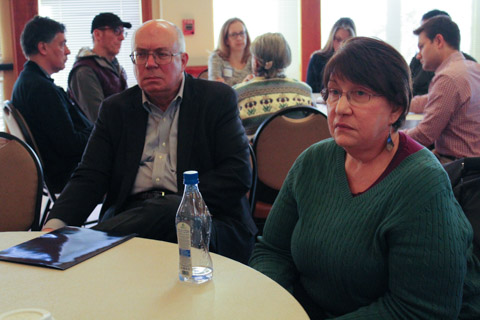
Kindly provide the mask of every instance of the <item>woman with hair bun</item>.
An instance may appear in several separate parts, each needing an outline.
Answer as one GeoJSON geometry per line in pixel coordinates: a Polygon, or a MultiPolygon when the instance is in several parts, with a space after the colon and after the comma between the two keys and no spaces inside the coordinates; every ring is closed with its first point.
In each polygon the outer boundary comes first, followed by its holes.
{"type": "Polygon", "coordinates": [[[234,87],[238,95],[238,104],[240,113],[240,117],[248,135],[254,134],[259,125],[269,116],[273,113],[284,108],[298,106],[312,106],[313,99],[311,90],[309,86],[303,82],[285,77],[285,69],[291,64],[291,50],[285,38],[279,33],[267,33],[256,38],[251,46],[253,77],[250,81],[239,84],[234,87]]]}

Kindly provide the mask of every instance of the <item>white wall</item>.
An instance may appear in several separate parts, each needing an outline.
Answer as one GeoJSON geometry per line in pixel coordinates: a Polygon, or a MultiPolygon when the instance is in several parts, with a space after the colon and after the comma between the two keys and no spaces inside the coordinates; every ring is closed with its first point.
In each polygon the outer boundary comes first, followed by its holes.
{"type": "Polygon", "coordinates": [[[340,17],[349,17],[353,19],[357,28],[357,35],[377,37],[389,43],[402,53],[408,63],[417,51],[417,37],[412,33],[420,24],[422,15],[430,10],[437,9],[448,12],[453,20],[458,24],[461,34],[461,50],[467,53],[476,53],[478,60],[480,53],[480,28],[479,24],[480,12],[480,0],[461,0],[457,1],[445,0],[366,0],[362,1],[350,0],[322,0],[321,22],[322,34],[322,48],[326,42],[332,26],[340,17]]]}
{"type": "Polygon", "coordinates": [[[189,59],[188,66],[207,65],[209,53],[213,47],[213,17],[212,0],[158,0],[158,8],[159,12],[153,14],[154,18],[158,16],[175,24],[181,28],[183,19],[195,19],[195,34],[191,35],[185,36],[186,44],[186,50],[189,55],[189,59]]]}
{"type": "Polygon", "coordinates": [[[237,17],[244,21],[252,41],[258,36],[268,32],[278,32],[283,34],[289,44],[292,54],[292,63],[286,70],[286,75],[291,78],[300,79],[301,44],[300,35],[301,28],[300,23],[300,0],[243,0],[240,5],[239,1],[227,0],[213,0],[214,16],[214,33],[215,47],[217,44],[218,36],[223,23],[230,18],[237,17]]]}

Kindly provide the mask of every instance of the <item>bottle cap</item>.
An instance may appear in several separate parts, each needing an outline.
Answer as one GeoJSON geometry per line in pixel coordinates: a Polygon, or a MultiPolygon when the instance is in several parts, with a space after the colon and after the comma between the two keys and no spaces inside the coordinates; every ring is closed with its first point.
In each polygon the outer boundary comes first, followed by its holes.
{"type": "Polygon", "coordinates": [[[190,170],[192,171],[185,171],[183,175],[184,175],[184,184],[198,184],[198,172],[196,171],[190,170]]]}

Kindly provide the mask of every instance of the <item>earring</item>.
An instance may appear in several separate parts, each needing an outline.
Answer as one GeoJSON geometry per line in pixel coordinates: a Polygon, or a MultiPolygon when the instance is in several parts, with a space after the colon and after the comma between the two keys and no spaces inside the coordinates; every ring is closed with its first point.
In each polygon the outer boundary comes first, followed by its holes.
{"type": "Polygon", "coordinates": [[[391,127],[389,133],[387,140],[386,148],[389,152],[394,149],[394,145],[391,135],[391,127]]]}

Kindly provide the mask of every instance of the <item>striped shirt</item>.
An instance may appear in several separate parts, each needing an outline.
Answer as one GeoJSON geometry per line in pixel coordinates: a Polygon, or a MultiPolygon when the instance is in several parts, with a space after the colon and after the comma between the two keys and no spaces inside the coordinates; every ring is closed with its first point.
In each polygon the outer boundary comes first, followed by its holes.
{"type": "Polygon", "coordinates": [[[417,113],[424,112],[424,118],[417,127],[404,131],[410,136],[425,146],[435,144],[435,150],[440,154],[458,158],[480,156],[480,64],[466,60],[461,52],[455,52],[448,57],[436,70],[427,95],[418,96],[413,99],[410,110],[417,113]]]}

